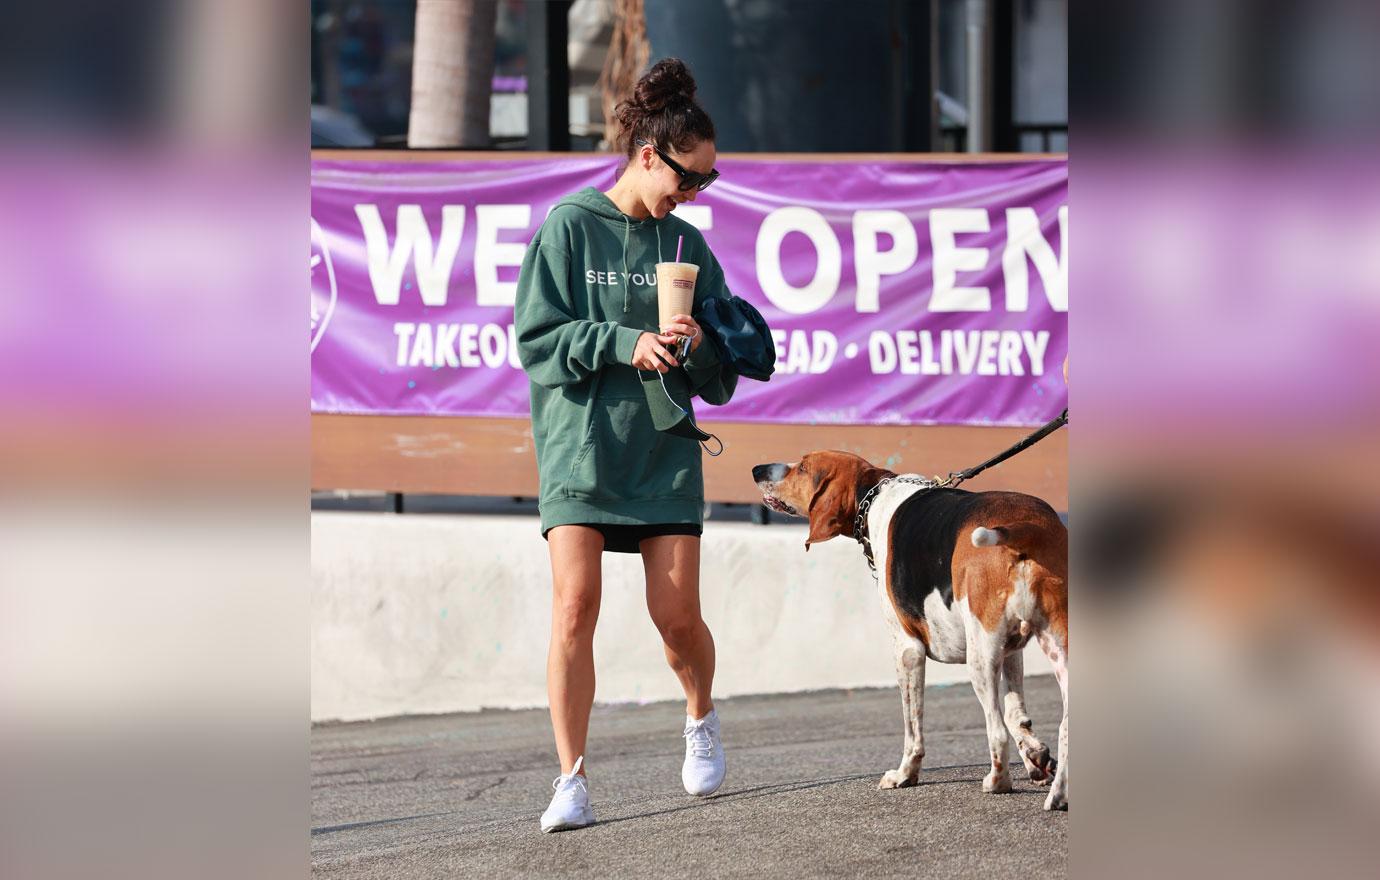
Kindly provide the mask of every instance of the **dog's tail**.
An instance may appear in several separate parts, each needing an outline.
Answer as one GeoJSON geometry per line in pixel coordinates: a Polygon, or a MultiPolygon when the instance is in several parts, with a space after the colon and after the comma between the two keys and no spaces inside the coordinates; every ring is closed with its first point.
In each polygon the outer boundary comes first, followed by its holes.
{"type": "Polygon", "coordinates": [[[974,547],[992,547],[1007,543],[1008,537],[1007,530],[1000,528],[993,528],[977,527],[972,531],[971,540],[974,547]]]}
{"type": "Polygon", "coordinates": [[[1008,547],[1018,553],[1029,553],[1040,541],[1040,530],[1027,523],[1018,522],[999,527],[975,527],[971,534],[971,541],[974,547],[980,548],[1002,546],[1008,547]]]}

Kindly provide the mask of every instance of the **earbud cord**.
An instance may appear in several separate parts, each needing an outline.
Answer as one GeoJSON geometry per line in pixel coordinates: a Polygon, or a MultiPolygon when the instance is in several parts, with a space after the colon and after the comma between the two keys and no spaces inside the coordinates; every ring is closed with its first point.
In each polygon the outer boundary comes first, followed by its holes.
{"type": "MultiPolygon", "coordinates": [[[[691,409],[682,406],[670,395],[669,390],[665,384],[664,373],[658,370],[658,377],[664,393],[670,402],[686,415],[692,425],[695,429],[707,434],[718,443],[719,447],[718,451],[711,451],[705,441],[699,441],[704,451],[712,457],[716,457],[723,452],[724,447],[720,438],[709,432],[704,432],[696,423],[691,409]]],[[[687,337],[687,340],[692,340],[696,337],[687,337]]]]}

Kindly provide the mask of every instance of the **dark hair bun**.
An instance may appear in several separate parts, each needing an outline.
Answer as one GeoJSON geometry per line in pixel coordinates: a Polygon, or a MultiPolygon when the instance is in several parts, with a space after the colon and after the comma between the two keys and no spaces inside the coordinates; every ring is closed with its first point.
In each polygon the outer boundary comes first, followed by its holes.
{"type": "Polygon", "coordinates": [[[715,139],[715,130],[711,119],[695,100],[696,84],[684,62],[677,58],[666,58],[656,63],[635,85],[632,96],[613,109],[619,130],[616,144],[631,158],[637,139],[643,139],[661,147],[681,151],[692,149],[700,141],[715,139]]]}
{"type": "Polygon", "coordinates": [[[656,63],[637,83],[632,100],[645,113],[656,113],[678,104],[693,102],[696,94],[696,84],[685,64],[679,58],[667,58],[656,63]]]}

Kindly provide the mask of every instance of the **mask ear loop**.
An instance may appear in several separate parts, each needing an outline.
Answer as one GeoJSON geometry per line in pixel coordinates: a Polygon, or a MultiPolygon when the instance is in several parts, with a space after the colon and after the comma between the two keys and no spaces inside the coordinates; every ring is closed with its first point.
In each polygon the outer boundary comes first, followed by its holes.
{"type": "Polygon", "coordinates": [[[668,400],[687,417],[694,428],[707,434],[720,445],[718,451],[711,451],[705,441],[698,441],[704,451],[712,457],[716,457],[723,453],[724,447],[722,440],[710,432],[705,432],[698,426],[690,409],[682,406],[670,395],[665,383],[664,375],[661,371],[657,371],[659,381],[668,400]]]}
{"type": "MultiPolygon", "coordinates": [[[[721,439],[710,432],[703,432],[708,434],[719,446],[718,452],[712,451],[704,441],[700,441],[700,444],[706,453],[715,458],[723,452],[724,446],[721,439]]],[[[686,356],[688,356],[691,343],[700,336],[700,331],[697,327],[693,336],[687,337],[684,346],[686,356]]],[[[692,424],[697,430],[704,431],[695,423],[692,412],[686,411],[687,416],[689,416],[692,424]]]]}

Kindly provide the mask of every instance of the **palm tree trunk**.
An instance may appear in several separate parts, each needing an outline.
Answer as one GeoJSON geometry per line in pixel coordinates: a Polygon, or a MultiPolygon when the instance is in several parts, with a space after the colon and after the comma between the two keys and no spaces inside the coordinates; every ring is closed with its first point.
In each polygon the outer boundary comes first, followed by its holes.
{"type": "Polygon", "coordinates": [[[408,140],[409,147],[489,147],[490,98],[494,61],[497,0],[417,0],[416,29],[414,48],[412,96],[408,140]]]}
{"type": "Polygon", "coordinates": [[[646,69],[650,54],[650,47],[647,36],[644,0],[613,0],[615,21],[613,33],[603,69],[596,86],[601,94],[605,124],[605,136],[602,149],[613,150],[620,129],[614,111],[617,105],[632,96],[636,83],[646,69]]]}

